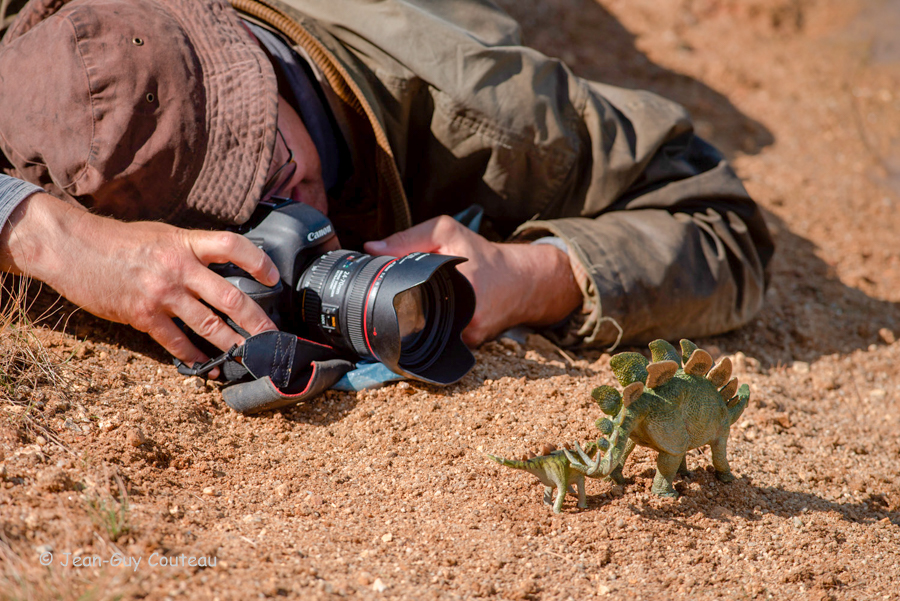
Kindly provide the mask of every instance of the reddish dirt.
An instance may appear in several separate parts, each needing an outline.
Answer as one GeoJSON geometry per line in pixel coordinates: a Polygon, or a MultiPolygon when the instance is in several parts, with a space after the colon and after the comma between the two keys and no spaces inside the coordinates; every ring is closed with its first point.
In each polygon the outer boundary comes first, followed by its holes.
{"type": "Polygon", "coordinates": [[[756,321],[734,333],[698,342],[718,357],[729,355],[752,392],[751,404],[731,432],[730,457],[738,481],[721,485],[711,472],[708,449],[689,454],[694,477],[677,481],[678,501],[650,496],[654,454],[640,448],[626,469],[627,485],[588,481],[588,509],[578,510],[571,496],[559,516],[542,503],[538,480],[487,462],[484,451],[515,457],[546,442],[589,441],[599,412],[588,396],[593,386],[612,382],[607,355],[597,351],[564,355],[536,336],[524,347],[505,339],[477,351],[478,365],[460,384],[443,389],[408,382],[358,394],[329,393],[316,402],[247,419],[227,409],[215,387],[181,377],[147,338],[77,313],[64,330],[42,332],[45,348],[68,360],[63,370],[77,376],[66,398],[46,386],[15,392],[50,433],[26,427],[22,410],[7,403],[0,425],[0,599],[336,598],[675,599],[897,599],[900,576],[900,342],[900,244],[897,240],[900,181],[900,8],[888,0],[501,0],[523,24],[526,43],[569,62],[578,74],[611,83],[654,90],[688,106],[701,133],[725,150],[766,213],[779,245],[766,307],[756,321]],[[189,557],[216,559],[215,567],[147,565],[161,555],[187,563],[189,557]],[[115,553],[143,561],[135,568],[110,566],[115,553]],[[75,557],[105,565],[71,567],[75,557]],[[41,552],[55,555],[49,567],[39,565],[41,552]]]}

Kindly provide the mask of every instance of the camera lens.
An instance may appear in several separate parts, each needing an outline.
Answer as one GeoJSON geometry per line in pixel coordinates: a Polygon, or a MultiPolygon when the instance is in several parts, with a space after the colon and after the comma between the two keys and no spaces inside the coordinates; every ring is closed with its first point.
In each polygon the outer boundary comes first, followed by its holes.
{"type": "Polygon", "coordinates": [[[427,321],[426,307],[424,305],[422,289],[419,285],[394,296],[393,305],[397,316],[401,348],[401,353],[405,350],[412,348],[420,337],[421,332],[425,329],[427,321]]]}
{"type": "Polygon", "coordinates": [[[307,266],[298,280],[297,290],[302,317],[307,326],[332,345],[341,347],[358,355],[382,362],[393,371],[425,381],[443,384],[458,381],[474,364],[474,357],[461,341],[461,332],[471,319],[474,309],[474,293],[469,283],[454,267],[465,259],[426,253],[413,253],[401,258],[372,256],[347,250],[337,250],[318,257],[307,266]]]}

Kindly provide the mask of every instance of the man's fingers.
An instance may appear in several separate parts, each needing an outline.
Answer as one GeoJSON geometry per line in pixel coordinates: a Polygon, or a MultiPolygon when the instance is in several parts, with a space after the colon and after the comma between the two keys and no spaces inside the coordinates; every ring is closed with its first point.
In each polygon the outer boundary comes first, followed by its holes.
{"type": "MultiPolygon", "coordinates": [[[[189,290],[215,309],[231,318],[234,322],[251,335],[257,334],[264,331],[276,329],[275,325],[260,306],[248,296],[226,280],[203,268],[204,272],[195,277],[190,279],[189,290]]],[[[203,312],[201,322],[209,321],[207,325],[213,330],[217,329],[220,325],[230,330],[232,329],[220,319],[214,321],[210,316],[217,317],[206,307],[202,305],[209,313],[203,312]]],[[[196,329],[192,327],[195,332],[219,346],[217,342],[196,329]]],[[[187,301],[185,309],[198,311],[191,301],[187,301]]],[[[185,316],[179,315],[189,326],[190,324],[185,316]]],[[[219,347],[225,350],[229,347],[219,347]]]]}
{"type": "Polygon", "coordinates": [[[146,332],[172,355],[190,366],[197,362],[204,362],[209,358],[203,353],[191,342],[183,331],[167,316],[160,315],[146,332]]]}
{"type": "MultiPolygon", "coordinates": [[[[170,318],[161,316],[158,324],[151,328],[150,335],[170,353],[190,367],[197,363],[202,363],[210,359],[196,347],[184,333],[170,318]]],[[[220,374],[220,369],[216,367],[205,376],[211,379],[217,379],[220,374]]]]}
{"type": "Polygon", "coordinates": [[[452,237],[458,234],[457,229],[463,227],[449,216],[439,216],[392,235],[380,241],[368,242],[364,245],[364,250],[372,254],[400,256],[413,252],[439,252],[442,247],[446,246],[452,237]]]}
{"type": "Polygon", "coordinates": [[[224,351],[236,344],[242,344],[244,338],[233,329],[220,317],[207,306],[193,298],[185,297],[175,311],[175,316],[179,317],[191,330],[220,349],[224,351]]]}
{"type": "Polygon", "coordinates": [[[188,235],[187,241],[190,247],[199,260],[205,264],[230,262],[238,266],[264,285],[273,286],[279,281],[279,275],[276,266],[264,251],[256,246],[246,237],[230,232],[219,232],[185,231],[188,235]]]}

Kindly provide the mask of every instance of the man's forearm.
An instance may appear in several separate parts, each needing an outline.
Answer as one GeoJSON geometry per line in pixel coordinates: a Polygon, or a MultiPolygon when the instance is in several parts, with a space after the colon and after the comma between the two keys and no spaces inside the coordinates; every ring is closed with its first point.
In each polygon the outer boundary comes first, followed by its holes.
{"type": "Polygon", "coordinates": [[[0,237],[0,268],[8,272],[25,274],[45,282],[73,303],[102,318],[131,325],[151,335],[176,357],[190,363],[207,359],[172,321],[177,318],[218,347],[224,350],[244,339],[212,311],[211,306],[229,316],[246,331],[255,334],[275,326],[258,304],[206,267],[209,263],[233,262],[267,286],[278,282],[278,271],[264,252],[247,239],[235,233],[187,230],[156,222],[124,222],[96,215],[45,193],[37,193],[22,202],[13,212],[0,237]]]}
{"type": "Polygon", "coordinates": [[[85,210],[63,201],[43,192],[36,192],[19,202],[6,221],[0,234],[0,269],[12,273],[28,275],[56,287],[54,274],[59,274],[62,268],[61,258],[66,256],[64,243],[66,232],[71,226],[74,218],[87,214],[85,210]]]}

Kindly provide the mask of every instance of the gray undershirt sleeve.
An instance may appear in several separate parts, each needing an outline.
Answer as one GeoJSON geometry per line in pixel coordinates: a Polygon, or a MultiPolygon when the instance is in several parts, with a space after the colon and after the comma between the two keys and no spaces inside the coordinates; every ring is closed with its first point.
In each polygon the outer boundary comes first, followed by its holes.
{"type": "Polygon", "coordinates": [[[568,246],[565,241],[561,238],[557,236],[546,236],[533,241],[532,240],[532,244],[544,244],[554,246],[568,255],[568,246]]]}
{"type": "Polygon", "coordinates": [[[33,193],[43,191],[43,189],[30,183],[4,174],[0,174],[0,231],[1,231],[12,213],[19,204],[33,193]]]}

